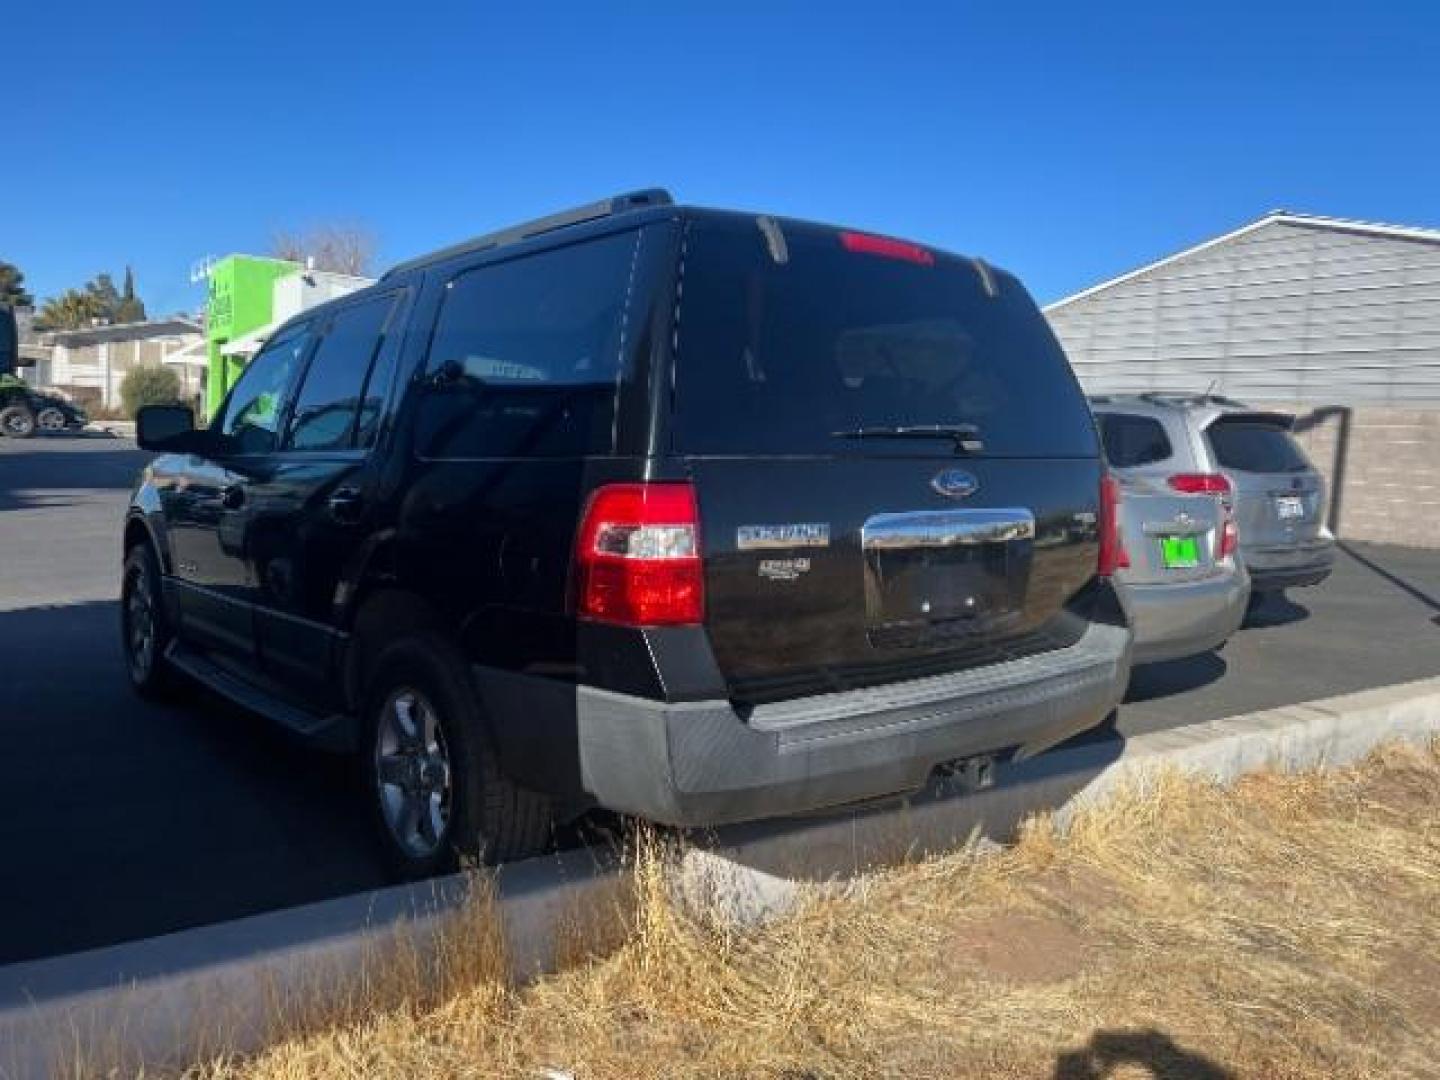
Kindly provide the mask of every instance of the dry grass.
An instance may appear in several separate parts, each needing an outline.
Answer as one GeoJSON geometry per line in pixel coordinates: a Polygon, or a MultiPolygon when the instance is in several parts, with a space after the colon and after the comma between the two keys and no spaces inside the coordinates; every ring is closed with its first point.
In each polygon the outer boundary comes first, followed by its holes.
{"type": "Polygon", "coordinates": [[[1440,1069],[1440,751],[1390,749],[1343,773],[1248,778],[1229,790],[1170,776],[1143,797],[1126,794],[1082,814],[1062,837],[1046,818],[1032,822],[1015,848],[981,858],[967,852],[884,872],[756,931],[736,931],[686,914],[674,904],[664,858],[640,859],[623,921],[628,938],[607,956],[577,956],[575,968],[522,990],[505,989],[483,964],[460,964],[440,998],[391,1001],[391,1006],[279,1044],[254,1060],[214,1060],[191,1071],[195,1080],[505,1076],[652,1077],[1135,1076],[1223,1077],[1434,1076],[1440,1069]]]}

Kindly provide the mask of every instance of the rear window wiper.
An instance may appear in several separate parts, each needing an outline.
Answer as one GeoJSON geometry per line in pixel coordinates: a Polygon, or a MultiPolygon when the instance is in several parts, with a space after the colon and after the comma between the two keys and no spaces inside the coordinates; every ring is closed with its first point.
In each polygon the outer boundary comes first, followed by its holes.
{"type": "Polygon", "coordinates": [[[858,439],[877,438],[906,439],[948,439],[952,441],[956,452],[977,453],[982,451],[984,446],[978,425],[970,424],[938,425],[867,426],[832,432],[832,436],[839,438],[858,439]]]}

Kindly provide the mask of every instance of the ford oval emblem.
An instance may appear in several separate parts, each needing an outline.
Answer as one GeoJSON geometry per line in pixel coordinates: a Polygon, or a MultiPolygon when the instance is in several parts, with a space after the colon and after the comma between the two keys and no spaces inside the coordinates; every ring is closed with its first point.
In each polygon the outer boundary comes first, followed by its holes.
{"type": "Polygon", "coordinates": [[[967,497],[974,493],[979,487],[979,482],[972,474],[962,469],[953,468],[943,470],[932,479],[931,487],[938,493],[949,498],[959,499],[967,497]]]}

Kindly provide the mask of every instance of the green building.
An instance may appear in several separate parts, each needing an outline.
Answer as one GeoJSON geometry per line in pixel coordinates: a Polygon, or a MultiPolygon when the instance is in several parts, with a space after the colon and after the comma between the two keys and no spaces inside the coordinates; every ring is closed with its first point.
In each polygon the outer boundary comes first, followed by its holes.
{"type": "Polygon", "coordinates": [[[274,283],[279,279],[298,272],[300,268],[296,263],[270,258],[239,255],[231,255],[216,263],[209,272],[207,335],[208,371],[206,402],[207,415],[213,415],[244,366],[244,358],[226,356],[221,350],[224,345],[271,323],[274,317],[274,283]]]}

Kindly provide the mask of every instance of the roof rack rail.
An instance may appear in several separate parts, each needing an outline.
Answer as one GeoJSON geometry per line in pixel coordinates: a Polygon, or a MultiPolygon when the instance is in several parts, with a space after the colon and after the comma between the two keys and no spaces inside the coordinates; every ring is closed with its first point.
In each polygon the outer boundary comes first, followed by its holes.
{"type": "Polygon", "coordinates": [[[567,227],[646,207],[672,205],[674,200],[666,189],[650,188],[625,193],[559,212],[474,238],[394,265],[381,276],[382,281],[404,271],[456,256],[478,252],[514,243],[567,227]]]}
{"type": "Polygon", "coordinates": [[[1245,407],[1243,402],[1221,395],[1203,392],[1185,391],[1146,391],[1137,395],[1142,399],[1157,404],[1209,404],[1227,406],[1245,407]]]}

